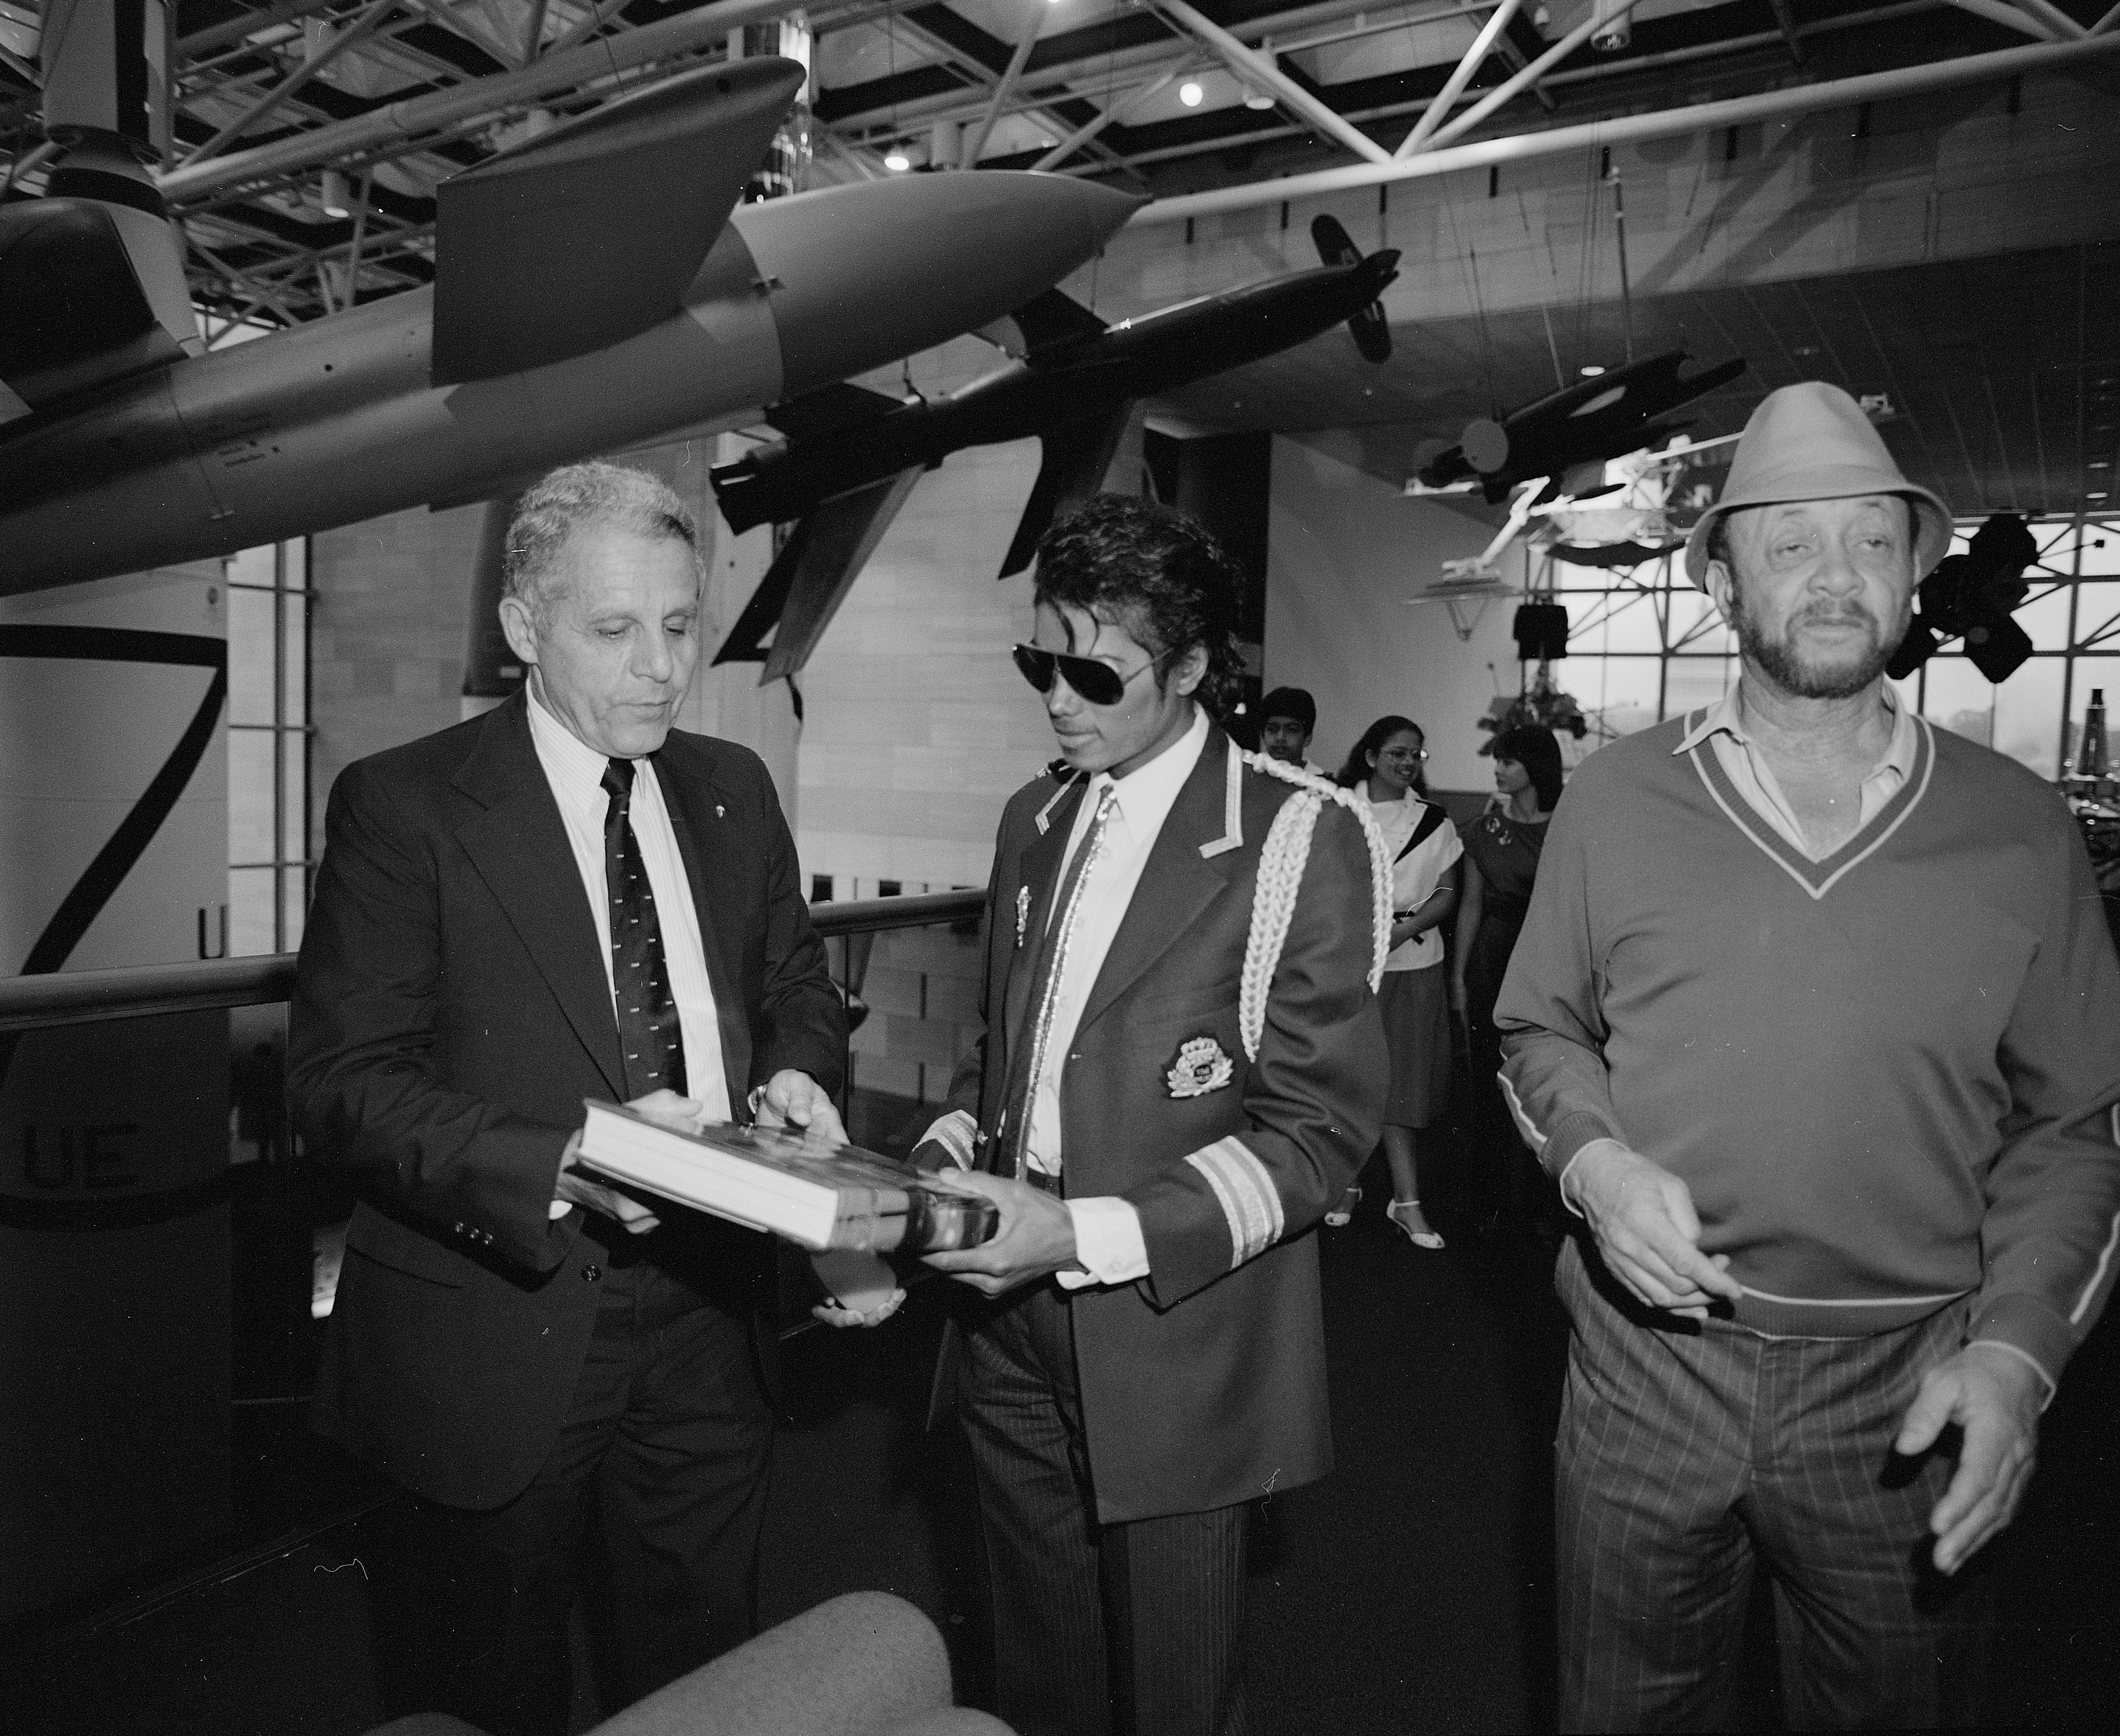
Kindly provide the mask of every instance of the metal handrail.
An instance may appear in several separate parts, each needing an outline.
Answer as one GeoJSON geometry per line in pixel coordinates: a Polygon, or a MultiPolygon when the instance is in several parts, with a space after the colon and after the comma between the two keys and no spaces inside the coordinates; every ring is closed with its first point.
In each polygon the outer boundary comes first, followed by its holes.
{"type": "MultiPolygon", "coordinates": [[[[288,1000],[293,994],[297,954],[287,953],[175,964],[0,978],[0,1033],[206,1009],[272,1003],[288,1000]]],[[[811,924],[826,938],[979,919],[987,896],[982,888],[964,891],[812,905],[811,924]]]]}

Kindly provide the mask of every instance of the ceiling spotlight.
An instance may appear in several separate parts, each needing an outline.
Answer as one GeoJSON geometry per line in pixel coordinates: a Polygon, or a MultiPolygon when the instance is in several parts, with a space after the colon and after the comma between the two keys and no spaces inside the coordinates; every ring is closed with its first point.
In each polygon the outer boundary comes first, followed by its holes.
{"type": "Polygon", "coordinates": [[[1197,81],[1188,80],[1180,86],[1179,94],[1180,101],[1185,107],[1192,108],[1198,106],[1203,100],[1204,93],[1202,87],[1197,81]]]}
{"type": "Polygon", "coordinates": [[[1272,95],[1255,89],[1247,88],[1243,104],[1246,109],[1256,111],[1271,110],[1275,105],[1275,100],[1272,95]]]}
{"type": "Polygon", "coordinates": [[[902,149],[894,147],[884,158],[885,167],[893,172],[905,172],[911,165],[909,159],[902,149]]]}
{"type": "Polygon", "coordinates": [[[351,202],[346,176],[339,170],[326,170],[323,175],[319,203],[323,212],[328,216],[343,219],[351,215],[351,202]]]}
{"type": "Polygon", "coordinates": [[[1592,364],[1582,366],[1578,371],[1583,377],[1596,377],[1603,375],[1606,370],[1603,365],[1592,364]]]}

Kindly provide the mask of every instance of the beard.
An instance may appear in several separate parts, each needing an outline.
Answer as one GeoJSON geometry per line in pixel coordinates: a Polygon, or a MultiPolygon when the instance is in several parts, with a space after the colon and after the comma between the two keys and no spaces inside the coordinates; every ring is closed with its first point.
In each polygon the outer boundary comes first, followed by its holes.
{"type": "Polygon", "coordinates": [[[1890,629],[1860,603],[1809,604],[1791,617],[1781,636],[1773,638],[1744,603],[1740,592],[1732,622],[1742,655],[1776,686],[1794,698],[1839,700],[1860,694],[1881,676],[1911,621],[1911,597],[1903,604],[1890,629]],[[1867,642],[1832,658],[1806,657],[1798,648],[1797,634],[1806,624],[1862,624],[1867,631],[1867,642]]]}

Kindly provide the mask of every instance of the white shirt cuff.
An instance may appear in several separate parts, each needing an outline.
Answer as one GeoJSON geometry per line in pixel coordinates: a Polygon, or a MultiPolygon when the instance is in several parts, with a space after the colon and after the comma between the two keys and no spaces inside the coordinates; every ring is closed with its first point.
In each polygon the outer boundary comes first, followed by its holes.
{"type": "Polygon", "coordinates": [[[1116,1196],[1098,1196],[1066,1201],[1076,1234],[1077,1259],[1085,1269],[1081,1272],[1062,1271],[1056,1275],[1062,1287],[1073,1291],[1095,1283],[1118,1284],[1129,1282],[1148,1275],[1150,1268],[1138,1213],[1130,1202],[1116,1196]]]}

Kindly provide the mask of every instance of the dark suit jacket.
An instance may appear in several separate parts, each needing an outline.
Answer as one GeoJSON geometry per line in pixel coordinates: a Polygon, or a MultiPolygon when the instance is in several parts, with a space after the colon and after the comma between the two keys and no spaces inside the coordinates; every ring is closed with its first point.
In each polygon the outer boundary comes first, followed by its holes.
{"type": "MultiPolygon", "coordinates": [[[[1359,821],[1329,802],[1319,817],[1255,1061],[1246,1062],[1239,1034],[1239,989],[1262,843],[1292,786],[1244,767],[1239,775],[1240,843],[1227,842],[1228,738],[1215,729],[1165,823],[1086,1004],[1062,1078],[1061,1101],[1066,1193],[1125,1197],[1140,1213],[1151,1274],[1137,1283],[1078,1292],[1072,1304],[1081,1398],[1099,1520],[1108,1523],[1220,1507],[1321,1478],[1332,1467],[1318,1268],[1312,1227],[1351,1182],[1378,1139],[1388,1070],[1382,1028],[1366,977],[1373,942],[1372,876],[1359,821]],[[1246,1242],[1247,1176],[1262,1177],[1278,1204],[1279,1234],[1262,1250],[1239,1259],[1246,1242]],[[1192,1095],[1180,1050],[1204,1038],[1230,1063],[1227,1082],[1192,1095]],[[1222,1161],[1194,1157],[1223,1144],[1222,1161]],[[1225,1148],[1236,1140],[1255,1169],[1225,1148]]],[[[1047,775],[1011,798],[1001,825],[985,920],[984,1032],[959,1068],[952,1107],[976,1117],[983,1161],[1003,1110],[1011,1044],[1029,1040],[1029,982],[1083,784],[1064,792],[1047,775]]]]}
{"type": "MultiPolygon", "coordinates": [[[[289,1029],[289,1091],[314,1155],[352,1174],[360,1190],[315,1401],[315,1424],[419,1493],[453,1506],[487,1509],[520,1492],[551,1448],[582,1366],[602,1286],[602,1250],[579,1209],[549,1218],[561,1151],[588,1096],[625,1097],[617,1030],[589,905],[518,696],[482,717],[350,766],[335,784],[289,1029]]],[[[793,844],[765,767],[748,749],[674,731],[653,759],[700,915],[732,1107],[780,1068],[799,1068],[835,1091],[844,1073],[844,1015],[800,893],[793,844]]],[[[724,1266],[759,1263],[767,1239],[732,1230],[718,1245],[724,1266]]]]}

